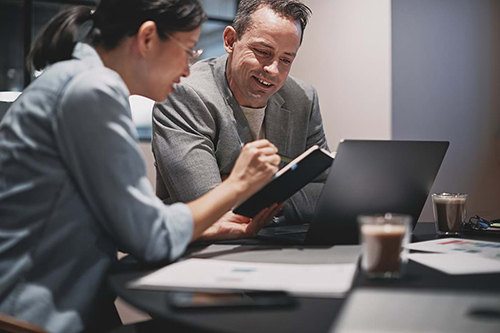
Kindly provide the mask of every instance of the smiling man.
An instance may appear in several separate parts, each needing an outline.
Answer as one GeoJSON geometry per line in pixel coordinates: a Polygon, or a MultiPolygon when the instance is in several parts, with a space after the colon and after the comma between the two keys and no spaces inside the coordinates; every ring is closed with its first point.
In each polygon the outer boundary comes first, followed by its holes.
{"type": "MultiPolygon", "coordinates": [[[[191,69],[191,75],[175,87],[175,91],[165,103],[155,105],[153,116],[153,148],[157,170],[157,195],[166,202],[187,202],[204,194],[224,180],[230,172],[243,145],[248,142],[264,138],[272,142],[283,156],[295,157],[313,145],[328,149],[321,118],[316,90],[311,86],[288,75],[301,44],[305,27],[311,13],[310,9],[300,1],[290,0],[241,0],[233,26],[228,26],[223,33],[224,45],[227,55],[198,62],[191,69]]],[[[310,221],[325,178],[319,178],[286,201],[278,219],[288,224],[305,223],[310,221]]],[[[255,232],[262,224],[252,225],[253,221],[229,212],[205,234],[205,238],[230,238],[246,236],[255,232]]]]}

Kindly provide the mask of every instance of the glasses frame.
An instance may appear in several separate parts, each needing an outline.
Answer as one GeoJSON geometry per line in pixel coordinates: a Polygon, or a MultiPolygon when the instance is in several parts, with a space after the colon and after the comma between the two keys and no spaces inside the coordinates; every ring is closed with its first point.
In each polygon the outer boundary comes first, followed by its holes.
{"type": "Polygon", "coordinates": [[[188,54],[188,65],[191,66],[200,58],[204,50],[200,48],[201,49],[193,49],[189,48],[182,43],[171,34],[166,34],[170,40],[171,39],[173,41],[180,47],[188,54]]]}

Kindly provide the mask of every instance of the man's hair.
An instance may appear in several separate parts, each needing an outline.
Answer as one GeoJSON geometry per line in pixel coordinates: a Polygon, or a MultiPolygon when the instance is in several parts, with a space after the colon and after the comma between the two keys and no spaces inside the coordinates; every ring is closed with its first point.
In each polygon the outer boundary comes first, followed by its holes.
{"type": "Polygon", "coordinates": [[[252,23],[251,19],[251,15],[256,11],[262,7],[269,7],[276,13],[279,15],[292,20],[300,22],[301,28],[301,32],[300,43],[302,43],[303,35],[309,18],[312,13],[310,8],[298,0],[241,0],[233,24],[233,26],[237,33],[239,39],[248,30],[252,23]]]}

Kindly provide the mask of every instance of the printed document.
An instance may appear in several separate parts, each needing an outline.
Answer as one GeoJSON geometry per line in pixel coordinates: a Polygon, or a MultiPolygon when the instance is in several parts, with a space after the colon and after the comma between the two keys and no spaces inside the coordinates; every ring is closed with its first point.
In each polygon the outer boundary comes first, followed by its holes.
{"type": "Polygon", "coordinates": [[[411,253],[408,257],[412,260],[448,274],[458,275],[459,274],[483,274],[500,272],[500,243],[454,238],[444,238],[440,239],[409,244],[406,247],[413,250],[435,253],[411,253]]]}
{"type": "Polygon", "coordinates": [[[455,275],[470,274],[479,274],[496,273],[500,272],[500,260],[495,260],[482,257],[464,255],[433,253],[410,253],[408,258],[421,264],[443,272],[447,274],[455,275]]]}
{"type": "Polygon", "coordinates": [[[356,272],[356,264],[285,264],[241,262],[207,259],[189,259],[165,267],[134,281],[129,284],[129,288],[163,290],[181,289],[198,290],[282,290],[297,296],[324,297],[341,297],[350,289],[356,272]]]}
{"type": "Polygon", "coordinates": [[[408,244],[406,247],[411,250],[415,250],[428,252],[455,254],[464,254],[478,256],[493,259],[500,260],[500,243],[456,238],[444,238],[433,240],[408,244]]]}

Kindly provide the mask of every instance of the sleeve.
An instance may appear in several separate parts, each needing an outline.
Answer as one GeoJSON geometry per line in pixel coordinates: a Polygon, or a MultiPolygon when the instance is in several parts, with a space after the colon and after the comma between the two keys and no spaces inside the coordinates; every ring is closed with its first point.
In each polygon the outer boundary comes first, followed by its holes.
{"type": "Polygon", "coordinates": [[[118,246],[141,260],[150,262],[176,259],[185,251],[193,232],[193,221],[188,207],[183,204],[166,206],[156,197],[146,176],[145,162],[135,141],[136,133],[135,128],[131,120],[127,89],[117,74],[105,72],[77,76],[68,84],[59,104],[54,124],[60,150],[68,170],[82,196],[108,235],[117,242],[118,246]]]}
{"type": "Polygon", "coordinates": [[[170,95],[167,101],[155,105],[153,112],[153,148],[159,179],[157,183],[157,194],[163,199],[169,195],[171,202],[189,202],[201,196],[215,187],[222,181],[215,153],[216,147],[214,143],[217,136],[217,124],[215,118],[210,112],[202,99],[189,85],[177,85],[175,93],[170,95]],[[169,193],[161,193],[162,189],[169,193]]]}
{"type": "MultiPolygon", "coordinates": [[[[311,222],[314,215],[316,204],[318,201],[326,179],[329,170],[326,170],[312,182],[307,185],[286,201],[283,210],[283,214],[287,224],[294,224],[307,223],[311,222]]],[[[317,92],[313,87],[313,96],[311,105],[307,136],[306,149],[314,145],[317,145],[324,149],[329,150],[327,141],[323,126],[319,105],[319,101],[317,92]]]]}

